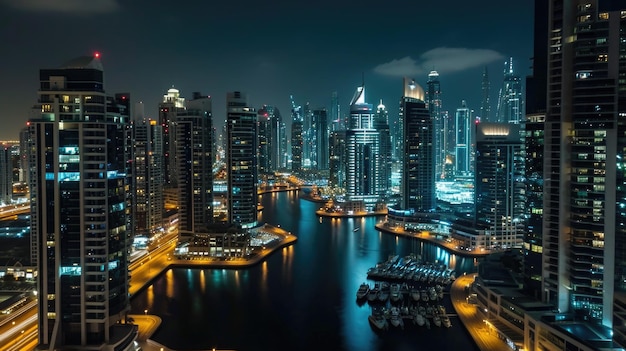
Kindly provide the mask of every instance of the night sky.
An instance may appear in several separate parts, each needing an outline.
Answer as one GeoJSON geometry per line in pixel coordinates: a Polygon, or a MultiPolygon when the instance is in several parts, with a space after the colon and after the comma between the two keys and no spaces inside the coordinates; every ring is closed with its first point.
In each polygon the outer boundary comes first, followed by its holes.
{"type": "Polygon", "coordinates": [[[444,110],[454,112],[464,98],[470,108],[478,111],[480,106],[482,69],[488,65],[491,84],[492,113],[495,113],[497,93],[502,83],[504,62],[512,56],[522,78],[530,73],[533,29],[533,2],[529,0],[433,1],[366,0],[266,1],[242,0],[238,1],[82,0],[0,0],[0,39],[3,45],[0,55],[0,140],[16,140],[36,101],[40,68],[56,68],[76,57],[100,52],[105,72],[105,88],[108,93],[130,92],[133,101],[143,101],[147,116],[156,117],[158,103],[169,88],[174,86],[188,99],[195,90],[212,97],[215,120],[224,120],[226,92],[238,90],[247,93],[250,106],[258,108],[264,104],[276,105],[287,120],[290,114],[290,94],[294,95],[297,105],[309,102],[312,108],[329,107],[332,91],[338,91],[342,111],[346,112],[354,90],[365,79],[367,102],[377,105],[381,98],[392,116],[397,115],[399,98],[402,92],[402,76],[410,76],[425,88],[428,72],[434,68],[439,72],[444,110]]]}

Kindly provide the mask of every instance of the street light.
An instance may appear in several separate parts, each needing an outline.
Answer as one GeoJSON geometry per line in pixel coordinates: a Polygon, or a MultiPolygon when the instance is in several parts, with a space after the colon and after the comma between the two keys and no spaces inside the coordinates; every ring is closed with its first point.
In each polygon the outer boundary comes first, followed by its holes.
{"type": "Polygon", "coordinates": [[[145,316],[146,315],[147,315],[148,310],[146,308],[144,311],[145,316]]]}

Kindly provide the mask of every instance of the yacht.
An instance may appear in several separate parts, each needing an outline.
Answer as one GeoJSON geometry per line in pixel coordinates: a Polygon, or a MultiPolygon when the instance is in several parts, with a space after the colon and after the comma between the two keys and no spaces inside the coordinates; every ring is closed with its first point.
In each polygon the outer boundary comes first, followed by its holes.
{"type": "Polygon", "coordinates": [[[400,289],[400,285],[396,283],[392,283],[390,289],[390,298],[392,302],[396,302],[400,300],[402,297],[402,295],[400,289]]]}
{"type": "Polygon", "coordinates": [[[361,300],[367,297],[370,290],[369,284],[364,282],[359,287],[356,294],[357,299],[361,300]]]}
{"type": "Polygon", "coordinates": [[[373,313],[367,317],[371,325],[375,327],[378,330],[384,330],[388,329],[388,322],[386,318],[382,309],[375,309],[371,312],[373,313]]]}
{"type": "Polygon", "coordinates": [[[414,320],[417,325],[420,326],[424,326],[426,321],[426,320],[422,314],[418,313],[415,316],[414,320]]]}
{"type": "Polygon", "coordinates": [[[441,318],[438,314],[434,314],[436,315],[433,315],[433,323],[436,325],[434,326],[440,327],[441,325],[441,318]]]}
{"type": "Polygon", "coordinates": [[[451,323],[449,317],[446,315],[442,315],[441,318],[442,323],[446,328],[450,328],[451,327],[451,323]]]}
{"type": "Polygon", "coordinates": [[[392,307],[391,310],[391,314],[390,321],[393,327],[399,327],[403,328],[404,327],[404,323],[401,315],[400,314],[400,310],[396,307],[392,307]]]}
{"type": "Polygon", "coordinates": [[[373,288],[370,289],[367,296],[368,301],[373,302],[377,299],[377,296],[380,290],[380,283],[378,282],[376,282],[373,288]]]}

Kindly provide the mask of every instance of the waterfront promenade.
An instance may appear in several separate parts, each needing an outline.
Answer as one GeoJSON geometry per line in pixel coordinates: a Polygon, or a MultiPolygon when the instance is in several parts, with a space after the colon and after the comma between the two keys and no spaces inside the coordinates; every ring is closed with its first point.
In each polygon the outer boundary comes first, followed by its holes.
{"type": "MultiPolygon", "coordinates": [[[[160,254],[150,258],[146,264],[142,264],[138,269],[134,270],[129,291],[131,296],[150,285],[151,281],[170,268],[181,267],[204,268],[226,268],[233,269],[250,267],[262,261],[274,252],[297,241],[297,237],[289,232],[277,227],[266,225],[257,229],[272,233],[280,237],[278,241],[270,243],[261,249],[248,259],[240,258],[225,260],[212,259],[200,260],[193,260],[177,259],[173,257],[173,245],[171,250],[166,250],[160,254]]],[[[138,332],[137,341],[142,350],[147,351],[175,351],[150,339],[159,327],[161,323],[161,318],[157,316],[148,314],[148,310],[143,314],[128,315],[138,327],[138,332]]],[[[211,351],[228,351],[214,349],[211,351]]]]}
{"type": "Polygon", "coordinates": [[[452,284],[450,288],[450,296],[452,304],[462,323],[475,342],[479,349],[483,351],[511,351],[512,349],[502,340],[498,337],[498,333],[494,330],[491,330],[490,326],[484,321],[477,309],[477,305],[469,303],[467,299],[469,288],[474,281],[477,273],[459,276],[452,284]]]}

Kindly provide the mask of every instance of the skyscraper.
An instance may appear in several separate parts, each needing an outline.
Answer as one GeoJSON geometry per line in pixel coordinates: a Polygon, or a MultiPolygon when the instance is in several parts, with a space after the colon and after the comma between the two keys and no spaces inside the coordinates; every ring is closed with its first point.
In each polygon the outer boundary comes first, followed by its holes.
{"type": "Polygon", "coordinates": [[[612,329],[617,340],[624,343],[624,318],[614,311],[624,304],[621,292],[626,291],[626,186],[626,84],[623,78],[626,74],[626,59],[625,4],[619,1],[585,0],[550,0],[548,13],[547,110],[545,122],[543,229],[543,289],[546,301],[554,304],[560,311],[573,313],[612,329]]]}
{"type": "Polygon", "coordinates": [[[151,236],[163,226],[162,216],[164,207],[163,190],[163,165],[162,126],[155,120],[147,118],[141,115],[135,115],[132,122],[133,158],[132,168],[133,193],[132,210],[135,235],[142,235],[151,236]]]}
{"type": "Polygon", "coordinates": [[[346,132],[346,194],[350,200],[363,200],[368,209],[372,209],[383,193],[383,185],[380,172],[381,166],[380,157],[380,134],[374,127],[374,114],[372,104],[366,103],[364,86],[359,86],[356,91],[350,104],[350,118],[348,128],[346,132]]]}
{"type": "Polygon", "coordinates": [[[228,223],[245,228],[257,226],[257,160],[256,156],[257,138],[257,131],[256,127],[257,114],[254,108],[248,106],[246,94],[236,91],[227,94],[227,127],[228,143],[227,158],[228,180],[228,223]]]}
{"type": "Polygon", "coordinates": [[[329,166],[329,127],[327,110],[324,108],[319,108],[312,111],[313,119],[313,124],[315,140],[314,146],[315,150],[313,154],[315,158],[315,169],[320,170],[328,170],[329,166]]]}
{"type": "Polygon", "coordinates": [[[177,187],[176,180],[176,168],[174,156],[175,152],[174,137],[172,133],[170,132],[173,124],[177,119],[177,113],[185,110],[185,98],[180,96],[180,90],[171,87],[163,97],[162,101],[159,105],[159,118],[158,123],[161,125],[163,134],[162,141],[162,146],[163,150],[161,153],[163,160],[164,183],[166,187],[175,188],[177,187]]]}
{"type": "Polygon", "coordinates": [[[426,95],[429,111],[433,119],[433,149],[435,153],[434,157],[435,167],[435,173],[436,179],[442,178],[444,171],[443,167],[446,157],[446,153],[443,144],[445,129],[444,122],[441,111],[442,105],[439,75],[437,71],[431,71],[428,76],[427,89],[426,95]]]}
{"type": "Polygon", "coordinates": [[[258,160],[259,172],[263,174],[268,174],[278,170],[284,166],[281,161],[283,157],[284,151],[283,141],[286,139],[284,133],[285,129],[279,109],[271,105],[265,105],[258,110],[258,133],[259,141],[258,160]]]}
{"type": "Polygon", "coordinates": [[[401,180],[401,192],[402,200],[401,207],[407,210],[411,209],[417,212],[428,212],[436,209],[435,182],[435,169],[433,143],[434,135],[434,124],[433,119],[424,100],[424,90],[411,79],[403,78],[403,95],[400,102],[400,118],[403,128],[403,150],[404,157],[401,180]]]}
{"type": "Polygon", "coordinates": [[[212,100],[210,96],[203,95],[195,91],[191,100],[187,101],[185,110],[177,111],[176,120],[171,126],[170,132],[174,137],[174,173],[177,177],[173,183],[177,184],[179,223],[179,231],[184,234],[207,232],[209,226],[214,222],[213,214],[213,147],[212,100]]]}
{"type": "Polygon", "coordinates": [[[373,122],[374,129],[378,130],[380,141],[380,152],[378,156],[380,160],[380,178],[382,183],[383,193],[388,195],[390,194],[392,185],[391,180],[392,158],[392,149],[390,132],[388,114],[387,110],[381,99],[380,103],[377,107],[377,110],[373,122]]]}
{"type": "Polygon", "coordinates": [[[486,66],[483,71],[482,78],[481,90],[482,96],[480,111],[480,115],[481,121],[486,122],[492,122],[491,119],[490,92],[490,83],[488,75],[488,70],[486,66]]]}
{"type": "Polygon", "coordinates": [[[12,149],[10,145],[0,145],[0,203],[7,204],[11,203],[12,199],[13,181],[13,166],[11,149],[12,149]]]}
{"type": "Polygon", "coordinates": [[[346,130],[332,131],[330,135],[329,148],[329,185],[332,187],[344,187],[346,178],[345,173],[346,169],[345,165],[346,145],[346,130]]]}
{"type": "Polygon", "coordinates": [[[130,234],[129,205],[130,201],[129,134],[128,130],[130,98],[128,94],[106,95],[103,84],[103,70],[99,55],[72,60],[59,69],[41,69],[40,74],[40,87],[37,107],[40,117],[29,121],[30,144],[29,148],[31,208],[31,231],[38,245],[38,313],[39,349],[109,350],[113,349],[128,350],[136,337],[136,326],[120,323],[129,309],[129,264],[130,234]]]}
{"type": "Polygon", "coordinates": [[[473,167],[472,163],[473,157],[473,131],[471,111],[467,106],[466,101],[462,100],[461,107],[457,108],[455,116],[455,172],[456,176],[471,176],[473,167]]]}
{"type": "Polygon", "coordinates": [[[522,97],[521,78],[515,73],[513,65],[513,60],[511,57],[505,64],[503,85],[499,93],[499,96],[497,110],[497,122],[504,123],[513,123],[518,124],[523,120],[522,107],[522,97]]]}
{"type": "Polygon", "coordinates": [[[543,292],[541,288],[543,242],[542,238],[544,169],[544,127],[546,112],[546,93],[547,57],[548,42],[546,33],[548,32],[548,2],[541,0],[535,0],[535,11],[533,59],[532,75],[526,78],[526,119],[524,127],[525,131],[525,176],[526,180],[527,214],[526,227],[524,241],[524,287],[529,293],[538,298],[542,296],[543,292]]]}
{"type": "Polygon", "coordinates": [[[486,246],[494,249],[520,247],[522,246],[524,229],[525,199],[523,146],[520,134],[520,126],[515,123],[476,123],[476,156],[475,179],[475,218],[477,223],[484,224],[488,231],[486,238],[486,246]]]}
{"type": "Polygon", "coordinates": [[[303,125],[302,106],[296,105],[293,96],[290,96],[292,106],[291,113],[292,118],[291,135],[291,152],[292,156],[291,159],[292,161],[291,168],[293,172],[297,173],[301,171],[303,166],[303,125]]]}

